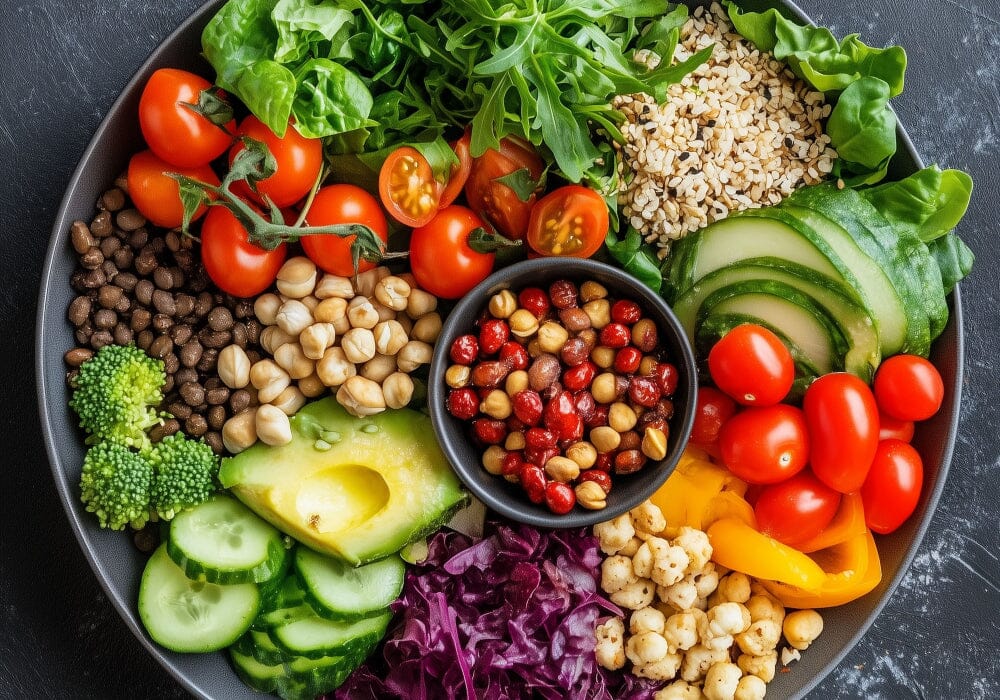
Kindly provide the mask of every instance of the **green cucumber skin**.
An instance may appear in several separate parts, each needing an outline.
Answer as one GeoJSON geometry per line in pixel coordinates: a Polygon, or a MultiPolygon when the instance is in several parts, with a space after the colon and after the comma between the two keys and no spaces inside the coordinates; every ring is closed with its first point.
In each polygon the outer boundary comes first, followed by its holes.
{"type": "Polygon", "coordinates": [[[234,646],[229,649],[230,658],[236,674],[252,689],[265,693],[274,693],[287,700],[312,700],[319,695],[333,691],[343,683],[366,657],[360,655],[323,657],[315,660],[294,656],[281,663],[269,664],[257,660],[252,653],[247,653],[234,646]]]}
{"type": "MultiPolygon", "coordinates": [[[[361,567],[354,567],[353,571],[359,572],[368,567],[378,567],[379,573],[388,566],[396,570],[389,572],[390,576],[396,573],[396,581],[390,581],[393,587],[382,590],[364,590],[353,592],[350,597],[356,600],[366,600],[367,606],[350,608],[344,606],[336,601],[336,592],[323,591],[323,577],[327,578],[328,586],[330,578],[339,576],[338,568],[350,569],[349,565],[303,547],[297,550],[293,563],[298,582],[304,593],[305,598],[319,616],[332,621],[355,621],[376,616],[383,613],[389,605],[397,599],[402,590],[406,569],[405,564],[396,554],[361,567]]],[[[343,585],[350,586],[352,582],[344,580],[343,585]]],[[[371,582],[360,581],[361,586],[371,582]]]]}
{"type": "Polygon", "coordinates": [[[294,606],[280,608],[262,613],[257,616],[251,625],[251,629],[262,631],[268,631],[274,628],[316,615],[313,609],[306,601],[294,606]]]}
{"type": "Polygon", "coordinates": [[[232,648],[241,654],[251,657],[261,664],[268,666],[276,666],[291,660],[295,657],[275,646],[266,632],[251,629],[233,644],[232,648]]]}
{"type": "Polygon", "coordinates": [[[213,567],[188,556],[174,540],[167,538],[167,551],[173,561],[181,568],[190,579],[225,585],[256,583],[265,585],[279,577],[283,577],[289,568],[290,560],[287,549],[280,542],[275,545],[269,545],[266,558],[254,567],[247,569],[225,569],[213,567]]]}

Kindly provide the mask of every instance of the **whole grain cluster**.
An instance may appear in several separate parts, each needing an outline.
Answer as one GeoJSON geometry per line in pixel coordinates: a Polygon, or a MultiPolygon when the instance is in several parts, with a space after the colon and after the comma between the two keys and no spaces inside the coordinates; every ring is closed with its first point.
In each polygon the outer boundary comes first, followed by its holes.
{"type": "Polygon", "coordinates": [[[812,89],[769,53],[760,51],[733,30],[723,9],[715,2],[708,11],[699,6],[683,27],[675,58],[682,61],[714,42],[714,53],[706,63],[669,89],[668,99],[658,106],[648,94],[620,95],[614,103],[628,119],[622,128],[626,143],[621,146],[622,190],[619,197],[625,219],[666,257],[671,242],[735,211],[776,204],[801,186],[819,183],[831,171],[837,155],[823,131],[822,122],[832,111],[823,94],[812,89]]]}

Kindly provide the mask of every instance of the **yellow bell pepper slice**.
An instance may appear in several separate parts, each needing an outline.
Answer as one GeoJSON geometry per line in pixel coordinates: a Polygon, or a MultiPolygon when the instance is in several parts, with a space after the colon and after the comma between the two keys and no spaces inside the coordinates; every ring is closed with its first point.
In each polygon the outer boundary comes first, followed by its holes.
{"type": "Polygon", "coordinates": [[[765,589],[787,607],[796,608],[819,608],[839,606],[853,601],[872,591],[881,581],[882,569],[876,544],[871,532],[867,530],[862,534],[811,555],[813,560],[827,571],[824,581],[818,589],[809,590],[775,581],[760,581],[765,589]]]}
{"type": "Polygon", "coordinates": [[[724,492],[731,492],[740,497],[745,493],[747,485],[726,469],[709,461],[704,453],[696,448],[687,448],[676,467],[663,485],[649,499],[661,509],[669,528],[688,526],[704,530],[707,525],[704,520],[707,509],[713,498],[724,492]]]}
{"type": "Polygon", "coordinates": [[[741,521],[756,530],[757,524],[755,513],[753,508],[744,498],[734,491],[723,491],[714,496],[707,504],[702,517],[702,529],[709,527],[712,523],[725,518],[733,518],[741,521]]]}
{"type": "Polygon", "coordinates": [[[812,592],[822,586],[826,578],[824,570],[810,557],[760,532],[741,520],[729,517],[718,520],[708,527],[707,532],[713,551],[712,559],[727,568],[742,572],[755,578],[786,583],[812,592]]]}
{"type": "Polygon", "coordinates": [[[807,553],[816,552],[840,544],[867,532],[863,503],[860,492],[843,495],[838,511],[824,530],[814,537],[796,546],[800,551],[807,553]]]}

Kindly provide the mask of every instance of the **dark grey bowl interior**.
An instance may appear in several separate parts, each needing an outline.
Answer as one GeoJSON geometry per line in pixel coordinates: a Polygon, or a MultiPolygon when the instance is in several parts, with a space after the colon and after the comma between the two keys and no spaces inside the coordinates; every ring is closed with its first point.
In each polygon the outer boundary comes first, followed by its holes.
{"type": "Polygon", "coordinates": [[[623,270],[593,260],[540,258],[519,263],[497,271],[462,298],[448,315],[437,342],[428,380],[429,407],[438,440],[454,469],[468,488],[490,508],[511,519],[538,527],[550,528],[587,526],[613,518],[645,501],[669,476],[683,452],[694,418],[697,378],[692,350],[678,321],[664,300],[623,270]],[[469,438],[469,423],[452,417],[445,408],[447,393],[444,374],[450,363],[448,350],[456,337],[475,332],[475,321],[487,306],[490,298],[502,289],[520,290],[532,286],[544,288],[558,279],[568,279],[578,284],[589,279],[599,282],[608,288],[612,297],[633,299],[643,307],[644,314],[656,322],[661,345],[680,372],[678,388],[674,396],[675,414],[671,422],[666,459],[650,464],[634,474],[614,477],[606,508],[599,511],[586,510],[578,505],[567,515],[554,515],[546,506],[532,503],[520,487],[486,471],[481,464],[482,449],[469,438]]]}
{"type": "MultiPolygon", "coordinates": [[[[144,558],[123,534],[100,530],[78,502],[77,483],[84,453],[82,439],[67,404],[68,396],[64,381],[63,353],[73,345],[72,331],[65,314],[73,295],[68,282],[76,261],[67,234],[74,219],[90,220],[97,198],[126,166],[129,156],[142,146],[135,112],[143,83],[156,68],[169,66],[185,68],[208,75],[208,67],[200,57],[200,30],[222,0],[213,0],[194,14],[155,50],[111,108],[77,167],[54,223],[39,295],[36,335],[36,368],[39,411],[53,476],[74,532],[101,585],[136,638],[185,688],[197,697],[218,699],[261,698],[238,681],[222,654],[180,655],[166,651],[151,642],[136,616],[135,601],[144,558]]],[[[849,605],[824,612],[825,631],[796,664],[768,685],[768,698],[801,697],[829,673],[870,626],[905,573],[923,537],[944,486],[957,429],[961,391],[963,356],[961,301],[957,288],[949,300],[952,314],[945,331],[934,346],[931,357],[945,380],[946,392],[942,409],[934,418],[921,425],[915,443],[925,463],[925,487],[915,515],[893,535],[878,538],[884,573],[882,584],[871,594],[849,605]]],[[[890,178],[903,177],[923,166],[901,127],[898,132],[900,148],[890,168],[890,178]]],[[[809,21],[791,2],[746,2],[753,8],[775,6],[799,20],[809,21]]]]}

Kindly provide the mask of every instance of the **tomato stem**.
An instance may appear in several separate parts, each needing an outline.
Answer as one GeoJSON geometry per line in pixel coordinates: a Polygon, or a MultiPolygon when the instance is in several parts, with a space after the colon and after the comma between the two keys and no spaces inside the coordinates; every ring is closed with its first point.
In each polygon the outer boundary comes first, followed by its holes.
{"type": "Polygon", "coordinates": [[[297,228],[302,227],[305,222],[306,218],[321,184],[326,178],[328,171],[324,164],[320,169],[314,182],[304,202],[296,221],[292,225],[293,228],[297,228]]]}

